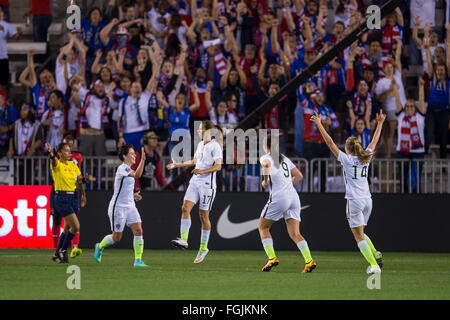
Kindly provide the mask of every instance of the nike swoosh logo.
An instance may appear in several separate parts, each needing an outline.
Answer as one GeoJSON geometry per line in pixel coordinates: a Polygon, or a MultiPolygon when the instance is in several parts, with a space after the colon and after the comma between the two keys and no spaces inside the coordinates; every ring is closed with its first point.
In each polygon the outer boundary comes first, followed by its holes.
{"type": "MultiPolygon", "coordinates": [[[[239,223],[235,223],[231,222],[228,216],[228,213],[230,209],[231,205],[228,205],[219,218],[217,225],[217,231],[220,236],[225,239],[231,239],[239,237],[252,231],[257,229],[258,227],[259,218],[244,222],[239,223]]],[[[302,211],[310,207],[310,205],[306,205],[301,207],[302,211]]]]}

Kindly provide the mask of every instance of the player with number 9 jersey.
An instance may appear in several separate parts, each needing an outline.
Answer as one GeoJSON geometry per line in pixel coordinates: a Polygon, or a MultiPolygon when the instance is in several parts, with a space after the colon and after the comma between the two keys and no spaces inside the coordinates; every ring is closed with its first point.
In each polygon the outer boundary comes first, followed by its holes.
{"type": "Polygon", "coordinates": [[[268,202],[262,210],[259,223],[258,228],[263,246],[269,260],[261,270],[265,272],[270,271],[273,267],[278,265],[279,261],[275,254],[272,237],[270,231],[271,226],[277,221],[284,218],[289,235],[301,252],[305,261],[305,267],[303,272],[310,272],[316,268],[316,264],[311,256],[307,242],[300,233],[300,217],[301,207],[299,195],[294,187],[302,180],[303,176],[290,159],[283,155],[279,151],[279,141],[270,135],[265,139],[264,150],[267,153],[259,159],[262,167],[261,171],[264,178],[262,185],[263,189],[269,187],[270,193],[268,202]]]}

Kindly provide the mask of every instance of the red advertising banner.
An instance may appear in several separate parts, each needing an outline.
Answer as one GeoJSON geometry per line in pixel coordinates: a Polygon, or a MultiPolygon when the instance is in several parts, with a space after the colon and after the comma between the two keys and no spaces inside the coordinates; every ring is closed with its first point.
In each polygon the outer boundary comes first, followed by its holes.
{"type": "Polygon", "coordinates": [[[50,202],[50,196],[51,186],[0,186],[0,248],[53,248],[52,235],[51,229],[52,225],[50,202]]]}

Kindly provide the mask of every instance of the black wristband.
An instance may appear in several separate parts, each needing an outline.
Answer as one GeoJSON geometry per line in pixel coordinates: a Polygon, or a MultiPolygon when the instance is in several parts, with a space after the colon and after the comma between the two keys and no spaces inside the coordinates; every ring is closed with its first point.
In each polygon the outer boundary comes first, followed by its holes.
{"type": "Polygon", "coordinates": [[[56,157],[53,153],[52,157],[49,152],[50,158],[52,160],[56,157]]]}
{"type": "Polygon", "coordinates": [[[87,182],[85,177],[82,178],[82,183],[85,184],[87,182]]]}

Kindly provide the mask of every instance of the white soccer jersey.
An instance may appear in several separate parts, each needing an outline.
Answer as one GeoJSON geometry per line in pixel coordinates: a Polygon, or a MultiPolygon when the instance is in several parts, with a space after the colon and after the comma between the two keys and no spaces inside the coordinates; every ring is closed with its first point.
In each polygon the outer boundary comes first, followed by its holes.
{"type": "MultiPolygon", "coordinates": [[[[367,181],[368,173],[369,163],[365,164],[361,164],[357,156],[349,155],[341,151],[339,151],[338,161],[342,164],[345,183],[346,185],[346,190],[345,199],[360,199],[371,198],[371,194],[369,188],[368,179],[367,181]]],[[[366,151],[372,153],[372,150],[368,148],[366,151]]]]}
{"type": "Polygon", "coordinates": [[[115,207],[135,207],[134,192],[135,178],[128,175],[133,171],[129,166],[125,164],[121,164],[117,169],[115,177],[114,188],[114,194],[111,200],[111,204],[115,207]]]}
{"type": "MultiPolygon", "coordinates": [[[[217,159],[223,159],[223,153],[222,149],[216,139],[213,139],[205,145],[203,140],[199,143],[195,152],[194,158],[196,158],[196,162],[195,169],[203,170],[212,167],[217,159]]],[[[211,173],[203,174],[196,174],[191,178],[190,183],[195,183],[202,187],[207,186],[205,187],[216,188],[216,171],[211,173]]]]}
{"type": "Polygon", "coordinates": [[[261,165],[265,160],[269,160],[271,164],[270,170],[269,183],[270,193],[272,201],[275,201],[279,199],[286,198],[298,195],[293,185],[291,170],[296,167],[295,166],[290,159],[284,156],[278,167],[276,167],[270,153],[265,155],[260,158],[261,165]]]}

